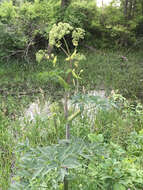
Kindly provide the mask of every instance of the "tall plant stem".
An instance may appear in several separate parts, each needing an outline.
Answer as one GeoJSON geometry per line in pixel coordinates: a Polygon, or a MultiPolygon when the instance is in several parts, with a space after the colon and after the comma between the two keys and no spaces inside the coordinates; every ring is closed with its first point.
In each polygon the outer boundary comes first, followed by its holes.
{"type": "Polygon", "coordinates": [[[65,118],[67,123],[66,124],[66,139],[67,141],[70,137],[70,133],[69,129],[70,131],[69,125],[67,121],[68,117],[68,93],[66,90],[64,100],[64,110],[65,118]]]}
{"type": "MultiPolygon", "coordinates": [[[[64,98],[64,110],[65,118],[67,123],[66,124],[66,140],[69,140],[70,138],[70,130],[69,132],[70,128],[68,122],[68,93],[66,90],[64,98]]],[[[65,175],[64,180],[64,190],[68,190],[68,182],[67,175],[65,175]]],[[[68,172],[68,171],[67,167],[65,170],[68,172]]]]}
{"type": "MultiPolygon", "coordinates": [[[[64,111],[66,123],[66,140],[68,141],[70,138],[70,128],[69,124],[68,119],[69,114],[68,105],[69,91],[66,91],[65,89],[64,104],[64,111]]],[[[66,47],[66,51],[64,48],[60,47],[67,56],[69,58],[71,55],[68,45],[64,37],[63,39],[66,47]]],[[[68,182],[67,175],[65,175],[64,180],[64,190],[68,190],[68,182]]],[[[71,72],[69,73],[68,74],[66,81],[69,85],[71,81],[71,72]]],[[[69,61],[70,67],[71,71],[72,69],[72,62],[71,57],[69,61]]],[[[68,172],[68,168],[66,168],[66,172],[68,172]]],[[[68,147],[68,143],[67,141],[67,145],[68,147]]]]}
{"type": "Polygon", "coordinates": [[[68,180],[66,176],[64,178],[64,190],[68,190],[68,180]]]}

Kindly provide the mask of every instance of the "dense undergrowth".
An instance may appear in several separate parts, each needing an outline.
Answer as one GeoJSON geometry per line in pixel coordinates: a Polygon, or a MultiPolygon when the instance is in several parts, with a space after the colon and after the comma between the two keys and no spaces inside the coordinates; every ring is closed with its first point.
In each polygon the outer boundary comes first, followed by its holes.
{"type": "MultiPolygon", "coordinates": [[[[84,66],[85,70],[82,74],[82,80],[80,83],[80,91],[87,91],[95,89],[105,89],[116,106],[109,110],[101,110],[95,114],[94,119],[91,123],[87,114],[77,116],[71,126],[71,136],[75,138],[69,142],[71,148],[67,149],[64,141],[58,144],[60,139],[64,139],[65,121],[63,110],[60,101],[63,96],[63,90],[57,80],[51,78],[51,72],[54,72],[50,62],[41,63],[37,64],[33,63],[29,64],[16,62],[14,60],[7,63],[1,63],[0,70],[1,82],[0,87],[1,93],[0,97],[1,101],[0,120],[0,187],[3,190],[9,189],[9,185],[13,184],[10,189],[31,189],[35,190],[44,189],[63,189],[62,182],[65,170],[64,167],[70,168],[68,177],[70,189],[103,189],[108,190],[127,189],[131,189],[141,190],[143,185],[142,150],[143,152],[143,108],[141,103],[142,99],[142,68],[142,54],[138,52],[126,55],[122,52],[99,51],[84,53],[88,55],[86,61],[81,62],[80,67],[84,66]],[[50,109],[53,114],[44,118],[37,118],[35,123],[26,121],[22,124],[19,118],[23,116],[25,110],[31,102],[38,99],[42,103],[49,100],[52,102],[50,109]],[[46,71],[46,77],[42,77],[46,69],[49,73],[49,78],[46,71]],[[22,156],[22,159],[19,166],[19,161],[22,156]],[[20,179],[22,183],[19,186],[20,179]]],[[[63,61],[63,57],[59,54],[59,69],[64,68],[63,61]]]]}

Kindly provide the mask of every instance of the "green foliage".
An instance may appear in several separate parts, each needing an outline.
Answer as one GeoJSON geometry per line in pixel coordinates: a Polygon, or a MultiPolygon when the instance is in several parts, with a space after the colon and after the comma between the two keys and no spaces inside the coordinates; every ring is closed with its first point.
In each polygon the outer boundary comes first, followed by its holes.
{"type": "Polygon", "coordinates": [[[16,8],[13,4],[12,1],[7,2],[9,1],[3,1],[5,2],[1,3],[0,13],[0,17],[2,22],[4,22],[8,23],[6,22],[11,21],[15,18],[16,18],[17,14],[16,13],[16,8]]]}
{"type": "Polygon", "coordinates": [[[70,24],[75,27],[80,27],[86,30],[87,32],[89,28],[91,24],[91,23],[95,16],[97,11],[96,5],[94,1],[86,2],[88,1],[79,1],[77,0],[70,4],[64,13],[63,23],[64,22],[66,22],[70,24]]]}
{"type": "Polygon", "coordinates": [[[100,89],[101,88],[105,89],[109,91],[113,89],[115,90],[118,89],[120,93],[124,96],[129,98],[142,97],[142,88],[141,90],[142,83],[142,79],[143,69],[141,65],[142,59],[142,53],[140,52],[136,53],[134,52],[126,53],[126,49],[123,53],[123,51],[114,51],[108,50],[104,51],[97,51],[90,54],[88,50],[85,56],[89,58],[85,61],[81,62],[81,64],[80,68],[85,68],[83,73],[82,74],[83,79],[81,82],[83,86],[87,86],[88,84],[87,80],[91,82],[90,83],[89,88],[94,90],[95,86],[100,89]]]}
{"type": "Polygon", "coordinates": [[[134,102],[131,102],[127,101],[124,97],[119,94],[116,94],[116,93],[111,96],[112,100],[116,103],[117,107],[116,109],[108,111],[104,110],[101,110],[101,111],[97,113],[97,117],[96,117],[94,126],[96,131],[97,131],[100,133],[104,134],[104,137],[106,140],[107,141],[112,139],[113,142],[117,142],[123,146],[124,147],[128,146],[128,137],[129,139],[131,133],[135,131],[133,130],[140,131],[142,128],[142,107],[138,101],[135,106],[133,103],[134,102]],[[112,130],[112,134],[111,132],[112,130]]]}
{"type": "Polygon", "coordinates": [[[142,157],[143,143],[143,136],[142,131],[141,129],[138,133],[136,132],[132,132],[129,139],[128,140],[128,144],[127,148],[129,152],[130,156],[132,153],[132,156],[142,157]],[[134,139],[133,137],[134,135],[134,139]]]}
{"type": "Polygon", "coordinates": [[[11,171],[11,169],[10,169],[13,163],[12,164],[13,160],[12,158],[13,156],[13,145],[14,145],[12,137],[10,134],[9,127],[8,125],[10,125],[8,118],[4,117],[3,113],[0,110],[0,187],[1,187],[5,190],[8,188],[10,179],[11,171]]]}
{"type": "Polygon", "coordinates": [[[61,189],[61,183],[65,175],[67,174],[65,168],[73,168],[68,174],[68,178],[70,182],[70,189],[79,189],[82,187],[83,190],[88,189],[103,189],[110,190],[111,188],[116,189],[136,188],[140,190],[143,184],[143,173],[140,167],[134,158],[128,156],[128,152],[124,150],[118,145],[111,142],[106,144],[103,137],[100,133],[99,135],[93,134],[88,134],[90,142],[86,141],[73,139],[73,141],[61,141],[59,144],[46,147],[39,147],[35,149],[28,149],[26,153],[21,157],[20,166],[19,170],[15,179],[17,182],[9,189],[16,189],[20,188],[20,183],[22,184],[21,188],[34,189],[42,188],[46,187],[49,189],[55,188],[56,189],[61,189]],[[79,174],[77,179],[76,174],[79,174]]]}
{"type": "Polygon", "coordinates": [[[45,32],[47,32],[53,23],[55,23],[57,19],[56,18],[57,11],[56,10],[58,5],[59,4],[52,1],[41,1],[43,2],[35,1],[34,3],[28,2],[22,3],[20,6],[16,5],[14,6],[11,1],[7,2],[1,3],[0,12],[1,29],[1,35],[0,37],[1,41],[1,45],[0,47],[4,47],[2,51],[6,53],[10,56],[12,55],[16,55],[19,53],[23,55],[24,57],[28,56],[29,51],[31,52],[35,46],[36,43],[41,44],[41,42],[35,40],[41,40],[41,38],[45,38],[45,32]]]}
{"type": "MultiPolygon", "coordinates": [[[[22,58],[28,58],[33,56],[37,50],[46,48],[48,43],[49,33],[53,25],[59,23],[59,22],[68,23],[73,27],[78,27],[82,28],[86,30],[86,34],[85,39],[87,44],[91,45],[97,48],[105,48],[109,47],[111,48],[116,47],[116,48],[124,46],[124,47],[135,46],[139,49],[143,44],[136,46],[136,42],[140,42],[139,41],[138,37],[141,37],[142,25],[141,5],[138,1],[136,7],[137,11],[132,18],[128,20],[124,18],[123,11],[123,5],[119,6],[115,6],[113,3],[108,6],[101,9],[97,7],[95,1],[72,1],[67,8],[63,10],[60,5],[60,1],[42,0],[44,1],[27,1],[21,2],[5,1],[1,2],[0,11],[0,51],[1,57],[6,58],[17,55],[18,57],[22,55],[22,58]]],[[[70,42],[70,38],[68,35],[68,42],[70,42]]]]}
{"type": "MultiPolygon", "coordinates": [[[[58,183],[63,181],[65,176],[66,174],[67,176],[67,171],[64,169],[74,169],[80,167],[79,156],[83,151],[84,146],[83,145],[82,141],[76,140],[74,138],[74,141],[67,141],[62,140],[59,144],[41,148],[42,147],[36,147],[38,148],[29,150],[24,157],[23,156],[21,161],[22,165],[22,172],[18,171],[20,179],[25,178],[25,183],[22,188],[27,188],[28,190],[31,186],[31,188],[36,188],[37,190],[40,180],[42,184],[46,183],[47,180],[53,181],[54,184],[54,179],[50,178],[48,180],[48,173],[52,173],[56,175],[54,177],[56,180],[55,187],[53,186],[52,188],[57,189],[59,189],[58,184],[58,183]],[[68,142],[68,147],[67,145],[68,142]]],[[[16,183],[14,186],[19,188],[16,183]]],[[[51,189],[49,185],[46,187],[51,189]]],[[[51,174],[51,178],[53,175],[51,174]]]]}

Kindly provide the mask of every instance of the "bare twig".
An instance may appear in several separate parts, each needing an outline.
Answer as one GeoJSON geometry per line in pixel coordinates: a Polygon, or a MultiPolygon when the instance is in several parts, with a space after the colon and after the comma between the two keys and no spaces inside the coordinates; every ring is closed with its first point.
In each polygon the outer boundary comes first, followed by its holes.
{"type": "Polygon", "coordinates": [[[22,52],[24,53],[24,50],[17,50],[15,51],[9,51],[10,54],[2,57],[1,56],[1,60],[5,59],[9,59],[10,57],[15,55],[19,53],[23,53],[22,52]],[[10,53],[10,52],[11,52],[12,53],[10,53]]]}
{"type": "MultiPolygon", "coordinates": [[[[34,90],[27,92],[21,92],[13,93],[15,92],[10,93],[2,89],[0,89],[0,93],[5,95],[5,96],[9,95],[14,96],[18,96],[16,95],[20,96],[24,96],[37,93],[42,93],[40,94],[44,93],[40,91],[42,90],[34,90]]],[[[44,90],[44,92],[49,92],[49,90],[44,90]]]]}

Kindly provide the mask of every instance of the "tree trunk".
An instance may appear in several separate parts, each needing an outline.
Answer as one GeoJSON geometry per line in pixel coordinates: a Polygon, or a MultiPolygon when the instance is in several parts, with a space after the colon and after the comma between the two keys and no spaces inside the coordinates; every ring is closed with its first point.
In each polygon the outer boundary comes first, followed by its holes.
{"type": "Polygon", "coordinates": [[[136,2],[137,4],[136,0],[134,0],[133,4],[132,17],[136,16],[135,15],[136,9],[136,2]]]}
{"type": "Polygon", "coordinates": [[[70,0],[61,0],[61,8],[65,8],[66,7],[70,4],[70,0]]]}
{"type": "Polygon", "coordinates": [[[143,0],[141,2],[141,7],[142,11],[141,9],[142,12],[142,16],[143,14],[143,0]]]}
{"type": "Polygon", "coordinates": [[[133,9],[133,0],[130,0],[129,2],[128,15],[128,19],[129,21],[132,17],[133,9]]]}
{"type": "Polygon", "coordinates": [[[129,0],[125,0],[124,5],[124,17],[127,18],[128,10],[128,6],[129,0]]]}

